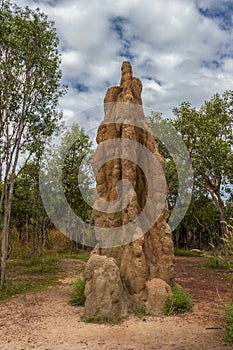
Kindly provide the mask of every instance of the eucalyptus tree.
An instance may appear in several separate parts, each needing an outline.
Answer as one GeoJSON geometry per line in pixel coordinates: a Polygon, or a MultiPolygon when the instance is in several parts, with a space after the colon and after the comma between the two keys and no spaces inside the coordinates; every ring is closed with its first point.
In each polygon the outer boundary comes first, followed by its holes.
{"type": "Polygon", "coordinates": [[[86,196],[90,198],[93,192],[91,188],[94,182],[91,165],[91,156],[93,155],[92,142],[89,137],[85,132],[86,131],[77,124],[73,124],[70,129],[64,134],[59,151],[60,156],[64,157],[64,165],[62,173],[62,180],[65,194],[69,204],[73,209],[77,215],[87,222],[90,222],[91,218],[91,209],[84,199],[82,193],[85,193],[86,196]],[[71,145],[67,153],[67,145],[71,145]],[[83,161],[85,157],[85,163],[83,161]]]}
{"type": "MultiPolygon", "coordinates": [[[[218,225],[216,221],[216,211],[218,214],[219,221],[221,224],[222,238],[228,234],[227,225],[226,226],[227,210],[229,213],[229,204],[227,209],[227,205],[233,197],[233,136],[232,130],[233,122],[233,91],[226,91],[222,95],[216,94],[209,101],[205,101],[200,109],[193,108],[189,102],[185,102],[173,110],[174,114],[174,118],[170,119],[165,119],[165,133],[166,131],[166,126],[170,124],[175,127],[178,133],[187,147],[194,172],[194,186],[193,197],[190,208],[180,226],[176,230],[175,234],[180,230],[181,226],[193,227],[196,222],[200,230],[207,232],[211,240],[213,235],[218,233],[218,225]],[[212,224],[207,216],[207,213],[213,221],[212,224]],[[209,202],[210,198],[216,209],[209,202]]],[[[161,141],[156,139],[160,152],[164,157],[166,161],[166,175],[169,191],[168,198],[170,210],[172,210],[178,195],[178,182],[176,165],[168,151],[161,141]]],[[[156,112],[152,112],[148,118],[148,122],[152,129],[163,126],[163,120],[162,115],[156,112]]],[[[177,154],[179,154],[179,150],[174,142],[174,148],[177,154]]],[[[227,258],[227,248],[225,244],[225,254],[227,258]]],[[[168,130],[167,137],[170,137],[168,130]]]]}
{"type": "Polygon", "coordinates": [[[65,127],[60,135],[59,143],[52,145],[49,156],[46,156],[44,167],[41,167],[40,178],[43,202],[51,219],[54,223],[62,232],[66,234],[69,239],[67,241],[69,247],[73,247],[72,241],[76,242],[75,246],[78,247],[80,242],[83,246],[84,236],[88,234],[87,227],[84,223],[89,224],[92,222],[92,208],[94,192],[94,177],[91,164],[92,164],[93,151],[91,139],[77,123],[67,127],[65,127]],[[80,218],[76,221],[74,218],[80,218]]]}
{"type": "Polygon", "coordinates": [[[4,287],[9,234],[9,229],[13,191],[19,161],[23,162],[23,157],[29,159],[31,155],[36,153],[39,158],[46,140],[56,129],[62,115],[58,108],[59,98],[64,94],[66,89],[61,84],[60,56],[58,50],[59,41],[53,24],[39,9],[21,8],[7,0],[3,0],[0,4],[0,179],[2,183],[2,188],[0,202],[0,209],[3,218],[2,237],[1,276],[0,286],[4,287]]]}
{"type": "MultiPolygon", "coordinates": [[[[228,233],[226,222],[226,201],[230,193],[232,193],[233,175],[233,140],[232,136],[233,116],[233,91],[225,91],[222,95],[216,94],[209,101],[205,101],[200,109],[193,108],[189,102],[182,103],[180,107],[174,109],[174,113],[176,117],[173,124],[180,133],[189,151],[195,173],[195,185],[209,194],[218,211],[221,224],[222,237],[226,237],[228,233]]],[[[227,259],[227,250],[225,245],[225,256],[227,259]]]]}

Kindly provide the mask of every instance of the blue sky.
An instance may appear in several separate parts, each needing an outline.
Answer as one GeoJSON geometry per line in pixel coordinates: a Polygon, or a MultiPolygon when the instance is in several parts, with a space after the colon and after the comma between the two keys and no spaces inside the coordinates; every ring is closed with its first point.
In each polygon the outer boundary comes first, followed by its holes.
{"type": "MultiPolygon", "coordinates": [[[[49,1],[37,0],[15,0],[14,2],[21,6],[29,5],[31,8],[38,7],[50,17],[55,23],[60,40],[60,50],[62,57],[63,80],[69,87],[69,93],[62,99],[61,104],[65,119],[75,117],[80,110],[84,110],[93,106],[101,105],[107,88],[119,84],[121,64],[123,60],[130,60],[133,66],[134,74],[142,80],[143,86],[143,104],[150,109],[162,112],[166,116],[172,116],[172,109],[187,100],[197,107],[214,94],[232,88],[233,80],[233,4],[232,0],[109,0],[53,0],[49,1]]],[[[79,124],[85,128],[89,128],[92,122],[81,115],[78,119],[79,124]]],[[[100,122],[101,116],[97,115],[95,120],[100,122]]]]}

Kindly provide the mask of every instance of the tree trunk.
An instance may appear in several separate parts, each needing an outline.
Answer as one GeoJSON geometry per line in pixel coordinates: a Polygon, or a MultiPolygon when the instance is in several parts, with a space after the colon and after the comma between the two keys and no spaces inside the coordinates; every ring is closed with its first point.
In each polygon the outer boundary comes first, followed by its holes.
{"type": "Polygon", "coordinates": [[[44,271],[45,267],[45,253],[46,237],[46,230],[45,226],[46,218],[43,218],[42,221],[42,227],[41,225],[42,233],[41,231],[42,235],[42,271],[44,271]]]}
{"type": "Polygon", "coordinates": [[[6,267],[7,255],[8,251],[9,239],[9,215],[10,217],[9,208],[10,210],[8,203],[6,203],[7,207],[7,209],[5,209],[3,223],[2,240],[1,255],[1,276],[0,287],[3,288],[5,283],[6,267]]]}
{"type": "Polygon", "coordinates": [[[10,186],[9,195],[5,195],[4,202],[4,207],[3,228],[2,234],[1,261],[1,275],[0,288],[3,288],[5,283],[6,269],[6,264],[8,255],[9,241],[9,229],[10,225],[11,209],[11,205],[13,192],[14,182],[14,176],[11,176],[10,186]]]}
{"type": "Polygon", "coordinates": [[[202,231],[203,233],[202,228],[199,232],[199,250],[202,250],[202,231]]]}
{"type": "Polygon", "coordinates": [[[28,214],[26,214],[25,230],[25,238],[27,246],[29,245],[29,229],[28,218],[28,214]]]}

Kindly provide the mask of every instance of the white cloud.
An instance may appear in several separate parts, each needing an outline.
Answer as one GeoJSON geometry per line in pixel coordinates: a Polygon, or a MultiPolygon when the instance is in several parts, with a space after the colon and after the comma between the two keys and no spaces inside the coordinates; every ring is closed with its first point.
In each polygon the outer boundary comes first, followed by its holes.
{"type": "MultiPolygon", "coordinates": [[[[233,52],[231,48],[232,28],[225,30],[221,26],[221,21],[216,19],[216,13],[220,12],[224,19],[224,6],[229,6],[230,1],[204,0],[127,0],[107,0],[103,1],[95,0],[62,0],[52,1],[14,0],[20,5],[27,4],[31,7],[40,7],[55,23],[61,43],[63,78],[70,87],[69,93],[61,100],[61,105],[67,118],[74,115],[78,111],[94,105],[102,104],[107,87],[118,84],[120,77],[121,61],[131,58],[135,75],[143,80],[143,97],[144,105],[170,116],[173,108],[185,100],[190,100],[194,105],[198,106],[216,92],[221,92],[232,87],[233,52]],[[203,13],[199,8],[213,12],[203,13]]],[[[91,121],[83,119],[81,126],[89,127],[91,121]]]]}
{"type": "MultiPolygon", "coordinates": [[[[227,73],[231,74],[232,76],[233,68],[233,58],[229,59],[226,59],[224,62],[223,66],[223,70],[227,73]]],[[[233,80],[233,75],[232,77],[232,82],[233,80]]]]}

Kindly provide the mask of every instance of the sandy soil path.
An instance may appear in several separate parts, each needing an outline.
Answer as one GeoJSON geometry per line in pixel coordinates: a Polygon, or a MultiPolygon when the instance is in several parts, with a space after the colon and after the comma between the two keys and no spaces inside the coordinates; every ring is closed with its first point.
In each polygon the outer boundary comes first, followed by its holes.
{"type": "Polygon", "coordinates": [[[193,311],[179,316],[161,317],[157,318],[147,317],[142,318],[132,317],[118,325],[90,324],[82,322],[83,307],[74,307],[69,304],[70,283],[82,270],[84,266],[82,262],[76,260],[68,259],[62,262],[62,267],[67,276],[62,280],[62,284],[56,287],[52,287],[46,291],[17,296],[0,307],[0,350],[29,350],[33,349],[44,350],[90,350],[145,350],[153,350],[157,349],[168,350],[218,350],[233,349],[233,347],[226,344],[223,339],[223,319],[222,312],[225,302],[231,300],[233,290],[226,272],[222,271],[206,270],[201,268],[202,259],[176,258],[177,281],[183,285],[195,294],[193,311]]]}

